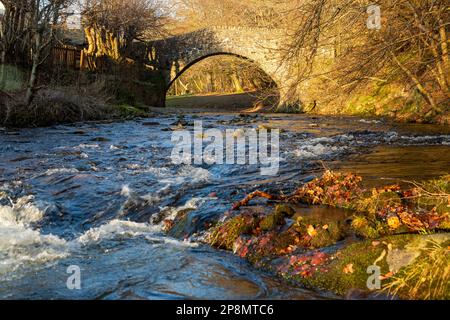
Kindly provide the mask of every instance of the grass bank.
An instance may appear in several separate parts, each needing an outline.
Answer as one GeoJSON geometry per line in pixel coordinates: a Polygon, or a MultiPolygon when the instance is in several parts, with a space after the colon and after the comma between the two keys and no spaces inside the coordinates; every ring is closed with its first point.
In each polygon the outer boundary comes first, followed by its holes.
{"type": "Polygon", "coordinates": [[[131,105],[124,102],[109,99],[107,95],[87,89],[81,91],[68,87],[63,88],[43,89],[38,91],[31,105],[27,105],[23,103],[23,97],[25,93],[21,91],[16,91],[12,93],[0,92],[0,125],[6,127],[40,127],[77,122],[122,119],[128,119],[136,117],[144,117],[149,115],[148,109],[144,106],[137,104],[131,105]]]}

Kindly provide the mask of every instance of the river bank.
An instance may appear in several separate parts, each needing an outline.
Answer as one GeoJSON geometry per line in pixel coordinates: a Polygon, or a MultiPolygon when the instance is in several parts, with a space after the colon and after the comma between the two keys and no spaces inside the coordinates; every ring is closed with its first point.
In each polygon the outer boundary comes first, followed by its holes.
{"type": "Polygon", "coordinates": [[[308,106],[305,108],[276,108],[270,103],[261,103],[261,97],[265,95],[257,92],[247,92],[238,94],[221,94],[170,96],[166,102],[166,106],[171,109],[188,110],[195,108],[198,110],[231,110],[244,112],[279,113],[290,113],[307,114],[313,116],[350,116],[367,118],[380,120],[393,121],[401,123],[432,123],[442,125],[450,125],[450,111],[446,107],[441,113],[426,119],[420,110],[420,108],[412,108],[406,100],[403,106],[398,100],[393,105],[390,100],[384,101],[385,97],[371,96],[369,105],[365,99],[356,100],[349,104],[344,101],[338,100],[341,104],[337,102],[333,103],[313,106],[308,106]]]}
{"type": "MultiPolygon", "coordinates": [[[[165,108],[157,108],[140,103],[123,101],[111,101],[105,98],[89,94],[83,96],[70,90],[40,90],[32,106],[26,106],[20,103],[21,99],[20,94],[10,95],[0,91],[0,122],[2,126],[16,128],[45,127],[60,124],[67,124],[88,121],[101,121],[124,120],[136,118],[150,118],[160,113],[169,114],[178,114],[206,112],[226,113],[230,112],[241,113],[265,114],[276,113],[275,109],[270,106],[265,106],[259,102],[258,92],[249,92],[237,94],[214,94],[202,96],[191,96],[167,97],[165,108]]],[[[391,116],[382,117],[377,114],[348,112],[344,111],[340,114],[337,110],[324,112],[319,110],[316,114],[314,111],[305,113],[312,117],[362,117],[374,122],[422,123],[420,119],[391,116]]],[[[448,126],[448,120],[446,115],[440,115],[433,123],[444,126],[448,126]]]]}
{"type": "Polygon", "coordinates": [[[93,96],[92,94],[83,96],[78,93],[74,93],[73,90],[62,89],[54,90],[40,90],[32,103],[29,107],[22,103],[22,94],[18,93],[11,95],[0,92],[0,124],[5,127],[18,128],[46,127],[54,125],[93,121],[104,121],[132,119],[138,117],[150,117],[154,114],[150,113],[147,107],[136,103],[132,105],[124,102],[115,101],[108,101],[105,97],[93,96]]]}
{"type": "MultiPolygon", "coordinates": [[[[450,299],[450,176],[420,184],[412,183],[413,188],[404,190],[398,185],[367,189],[361,187],[362,178],[350,174],[344,175],[326,171],[323,176],[308,183],[289,196],[282,194],[276,195],[255,191],[237,203],[218,220],[215,226],[207,231],[203,241],[214,247],[231,251],[236,255],[251,262],[255,267],[270,271],[283,278],[314,290],[324,290],[348,298],[353,298],[450,299]],[[269,199],[267,204],[249,205],[258,198],[269,199]],[[311,206],[322,206],[315,213],[311,206]]],[[[181,228],[179,224],[187,223],[184,213],[169,223],[168,230],[181,228]]]]}

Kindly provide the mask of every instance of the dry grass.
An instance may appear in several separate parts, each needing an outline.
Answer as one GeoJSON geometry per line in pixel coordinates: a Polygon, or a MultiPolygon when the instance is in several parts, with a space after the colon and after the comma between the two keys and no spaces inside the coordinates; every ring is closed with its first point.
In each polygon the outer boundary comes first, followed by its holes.
{"type": "Polygon", "coordinates": [[[450,247],[430,241],[428,246],[423,252],[422,256],[413,264],[407,267],[394,277],[391,282],[384,287],[383,290],[393,296],[398,296],[402,298],[427,300],[442,299],[450,299],[450,247]]]}
{"type": "Polygon", "coordinates": [[[5,126],[10,127],[23,127],[46,126],[61,123],[69,123],[81,121],[97,120],[113,118],[119,116],[113,107],[108,104],[109,96],[104,89],[104,84],[100,82],[97,82],[80,88],[72,87],[59,87],[42,89],[37,92],[32,104],[28,106],[23,103],[24,92],[19,91],[9,94],[3,93],[0,97],[0,123],[5,126]]]}

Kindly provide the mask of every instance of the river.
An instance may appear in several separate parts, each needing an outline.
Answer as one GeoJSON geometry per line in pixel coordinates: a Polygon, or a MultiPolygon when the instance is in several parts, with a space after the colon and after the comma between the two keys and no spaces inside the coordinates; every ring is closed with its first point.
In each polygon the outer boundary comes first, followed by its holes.
{"type": "Polygon", "coordinates": [[[280,140],[280,173],[274,178],[262,177],[256,165],[173,165],[170,159],[172,147],[170,127],[180,119],[177,115],[160,113],[153,118],[118,122],[89,123],[20,130],[0,129],[0,299],[315,299],[327,299],[333,296],[296,287],[251,267],[248,263],[226,252],[215,250],[200,243],[196,234],[205,223],[218,217],[230,207],[232,203],[257,188],[274,191],[289,191],[318,174],[326,167],[358,173],[364,176],[368,184],[390,183],[416,179],[421,180],[436,177],[450,172],[450,128],[430,125],[403,125],[357,118],[319,117],[292,115],[240,116],[236,114],[203,112],[186,115],[182,120],[188,124],[201,119],[205,128],[254,128],[261,124],[282,129],[280,140]],[[181,210],[191,210],[196,218],[181,237],[173,238],[165,235],[157,215],[173,216],[181,210]],[[78,266],[81,273],[81,289],[69,290],[66,284],[69,266],[78,266]]]}

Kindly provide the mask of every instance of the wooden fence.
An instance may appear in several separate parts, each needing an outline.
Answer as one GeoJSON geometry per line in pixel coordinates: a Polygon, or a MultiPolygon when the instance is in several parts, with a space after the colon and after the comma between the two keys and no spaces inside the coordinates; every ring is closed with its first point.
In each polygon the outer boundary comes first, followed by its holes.
{"type": "Polygon", "coordinates": [[[60,69],[75,70],[95,70],[100,72],[107,71],[108,65],[106,61],[105,57],[98,57],[91,55],[86,54],[83,49],[78,48],[74,47],[65,46],[63,47],[53,47],[51,55],[48,62],[52,67],[60,69]]]}
{"type": "Polygon", "coordinates": [[[81,70],[83,50],[79,49],[75,47],[63,46],[65,47],[53,47],[51,55],[49,61],[52,66],[60,68],[64,68],[74,70],[81,70]]]}
{"type": "MultiPolygon", "coordinates": [[[[46,63],[49,67],[60,70],[64,69],[69,70],[84,70],[95,71],[101,73],[110,71],[111,65],[111,60],[106,56],[102,56],[98,57],[94,55],[87,54],[83,49],[70,46],[59,46],[53,48],[50,55],[47,60],[46,63]]],[[[123,61],[129,65],[134,65],[136,61],[128,58],[123,61]]],[[[153,66],[143,65],[151,70],[155,70],[153,66]]]]}

